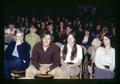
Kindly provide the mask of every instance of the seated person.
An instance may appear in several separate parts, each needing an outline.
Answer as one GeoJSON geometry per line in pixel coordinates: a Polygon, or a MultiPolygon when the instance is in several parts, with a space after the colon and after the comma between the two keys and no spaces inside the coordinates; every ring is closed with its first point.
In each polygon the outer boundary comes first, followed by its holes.
{"type": "Polygon", "coordinates": [[[103,46],[102,46],[98,48],[97,48],[95,56],[95,64],[96,66],[94,75],[95,79],[113,79],[114,77],[115,63],[115,50],[112,46],[111,43],[111,39],[110,35],[106,33],[103,37],[103,46]]]}
{"type": "Polygon", "coordinates": [[[95,54],[98,47],[100,47],[102,42],[101,42],[99,38],[94,38],[92,42],[90,47],[88,49],[88,53],[92,56],[90,57],[92,61],[93,64],[94,62],[95,54]]]}
{"type": "Polygon", "coordinates": [[[101,42],[102,43],[98,37],[97,37],[95,38],[94,38],[92,42],[90,47],[88,49],[88,56],[90,56],[89,64],[88,69],[88,70],[90,74],[90,78],[92,79],[93,77],[95,66],[95,56],[97,48],[101,46],[101,42]]]}
{"type": "Polygon", "coordinates": [[[60,51],[59,47],[52,42],[53,38],[52,39],[52,34],[50,32],[46,31],[45,33],[44,31],[41,37],[42,37],[42,40],[36,44],[35,45],[33,48],[32,52],[32,56],[31,61],[32,65],[30,65],[28,69],[26,71],[26,75],[25,79],[34,79],[35,75],[38,74],[48,74],[52,70],[58,67],[59,65],[60,67],[60,51]]]}
{"type": "Polygon", "coordinates": [[[5,79],[9,79],[11,78],[10,74],[11,76],[11,72],[13,69],[18,70],[24,70],[29,66],[30,56],[30,45],[23,40],[24,36],[22,32],[16,32],[15,37],[15,41],[13,41],[10,43],[5,51],[4,66],[4,77],[5,79]]]}
{"type": "Polygon", "coordinates": [[[84,32],[84,37],[81,44],[84,45],[87,49],[90,45],[91,47],[91,43],[93,39],[90,34],[90,30],[86,28],[84,32]]]}
{"type": "Polygon", "coordinates": [[[14,34],[16,29],[14,24],[11,23],[9,24],[7,29],[5,29],[5,43],[8,44],[12,41],[14,40],[14,34]]]}
{"type": "MultiPolygon", "coordinates": [[[[25,37],[25,41],[30,44],[31,48],[31,52],[29,53],[31,53],[34,45],[41,40],[40,37],[36,32],[37,30],[34,26],[33,24],[30,28],[30,33],[28,33],[25,37]]],[[[31,55],[30,54],[30,56],[31,56],[31,55]]]]}
{"type": "Polygon", "coordinates": [[[71,76],[76,76],[80,74],[80,67],[82,59],[82,49],[80,45],[76,44],[75,40],[75,36],[74,32],[70,32],[67,36],[67,43],[61,47],[61,54],[60,52],[61,58],[61,64],[62,64],[60,68],[60,69],[55,70],[58,72],[57,77],[58,75],[57,79],[70,79],[71,76]]]}

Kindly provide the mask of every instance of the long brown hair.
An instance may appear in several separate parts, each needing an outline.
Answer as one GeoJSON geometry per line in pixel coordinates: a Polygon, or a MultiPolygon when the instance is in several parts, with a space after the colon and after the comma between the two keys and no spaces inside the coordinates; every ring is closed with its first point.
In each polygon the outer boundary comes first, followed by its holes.
{"type": "MultiPolygon", "coordinates": [[[[71,52],[71,60],[73,60],[76,57],[76,53],[77,53],[77,46],[76,46],[76,41],[75,44],[73,45],[72,52],[71,52]]],[[[67,54],[67,50],[69,50],[67,49],[67,42],[65,43],[63,50],[62,50],[63,55],[62,55],[63,60],[65,60],[66,57],[66,54],[67,54]]],[[[74,38],[75,38],[75,33],[74,32],[70,32],[67,37],[71,34],[71,35],[73,35],[74,38]]],[[[67,39],[67,38],[66,38],[67,39]]],[[[67,41],[67,40],[66,41],[67,41]]]]}

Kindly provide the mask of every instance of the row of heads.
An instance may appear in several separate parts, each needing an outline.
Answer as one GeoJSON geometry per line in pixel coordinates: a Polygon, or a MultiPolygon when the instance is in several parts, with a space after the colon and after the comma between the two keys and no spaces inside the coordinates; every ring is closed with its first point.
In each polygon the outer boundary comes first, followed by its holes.
{"type": "MultiPolygon", "coordinates": [[[[42,38],[46,36],[47,35],[49,35],[51,37],[51,41],[54,41],[54,37],[52,33],[49,31],[45,31],[41,33],[40,37],[42,38]]],[[[66,35],[66,38],[65,43],[67,41],[67,37],[70,35],[72,35],[74,38],[76,42],[76,37],[77,37],[75,32],[73,31],[71,31],[71,33],[70,31],[68,35],[66,35]]],[[[111,40],[111,37],[109,33],[106,33],[103,35],[111,40]]],[[[18,33],[23,33],[23,37],[24,36],[24,32],[21,31],[17,32],[16,30],[15,35],[18,33]]]]}

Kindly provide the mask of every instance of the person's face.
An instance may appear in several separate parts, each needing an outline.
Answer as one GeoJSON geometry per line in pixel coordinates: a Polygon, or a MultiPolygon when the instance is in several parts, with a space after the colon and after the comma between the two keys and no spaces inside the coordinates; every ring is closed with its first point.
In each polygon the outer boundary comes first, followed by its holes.
{"type": "Polygon", "coordinates": [[[98,31],[101,29],[101,25],[97,25],[96,28],[97,32],[98,31]]]}
{"type": "Polygon", "coordinates": [[[12,24],[10,24],[9,27],[11,29],[13,29],[15,26],[12,24]]]}
{"type": "Polygon", "coordinates": [[[103,38],[103,42],[105,46],[111,45],[110,44],[110,39],[108,37],[104,36],[103,38]]]}
{"type": "Polygon", "coordinates": [[[60,27],[63,27],[63,22],[60,22],[60,27]]]}
{"type": "Polygon", "coordinates": [[[36,32],[36,29],[31,27],[30,29],[30,33],[32,33],[32,34],[36,32]]]}
{"type": "Polygon", "coordinates": [[[45,27],[45,23],[43,22],[41,24],[43,29],[45,27]]]}
{"type": "Polygon", "coordinates": [[[50,35],[46,35],[42,38],[43,42],[43,46],[49,46],[51,42],[51,36],[50,35]]]}
{"type": "Polygon", "coordinates": [[[53,25],[49,25],[48,28],[49,31],[53,31],[53,25]]]}
{"type": "Polygon", "coordinates": [[[24,38],[23,33],[18,32],[15,37],[16,42],[23,42],[23,36],[24,38]]]}
{"type": "Polygon", "coordinates": [[[80,23],[79,19],[77,22],[77,25],[81,24],[80,23]]]}
{"type": "Polygon", "coordinates": [[[66,30],[67,33],[69,33],[73,30],[69,27],[67,27],[66,30]]]}
{"type": "Polygon", "coordinates": [[[89,35],[90,32],[86,30],[85,33],[85,35],[89,35]]]}
{"type": "Polygon", "coordinates": [[[75,39],[71,33],[67,38],[67,40],[68,44],[73,45],[75,43],[75,39]]]}

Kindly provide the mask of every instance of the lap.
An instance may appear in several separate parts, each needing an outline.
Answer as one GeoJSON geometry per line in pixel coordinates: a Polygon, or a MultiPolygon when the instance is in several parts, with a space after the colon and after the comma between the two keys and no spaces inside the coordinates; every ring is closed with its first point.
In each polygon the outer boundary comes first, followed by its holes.
{"type": "Polygon", "coordinates": [[[12,60],[7,61],[4,63],[4,67],[7,69],[25,69],[25,65],[21,60],[17,59],[10,59],[12,60]]]}

